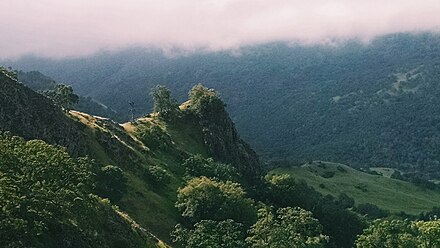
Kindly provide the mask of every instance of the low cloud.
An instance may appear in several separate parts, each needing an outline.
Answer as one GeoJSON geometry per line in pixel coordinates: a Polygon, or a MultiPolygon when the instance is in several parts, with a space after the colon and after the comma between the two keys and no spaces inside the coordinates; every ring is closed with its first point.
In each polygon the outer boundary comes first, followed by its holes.
{"type": "Polygon", "coordinates": [[[0,18],[0,57],[4,58],[32,54],[51,57],[78,56],[86,55],[102,50],[122,49],[131,46],[151,46],[163,48],[202,49],[218,50],[275,41],[319,43],[335,40],[356,38],[366,41],[378,35],[397,32],[440,31],[440,2],[436,0],[332,0],[153,0],[37,0],[3,0],[0,18]]]}

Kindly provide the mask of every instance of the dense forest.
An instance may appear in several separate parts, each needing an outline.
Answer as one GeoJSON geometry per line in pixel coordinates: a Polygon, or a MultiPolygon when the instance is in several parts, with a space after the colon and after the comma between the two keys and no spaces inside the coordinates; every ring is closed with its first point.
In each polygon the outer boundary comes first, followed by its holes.
{"type": "Polygon", "coordinates": [[[118,112],[116,119],[120,121],[129,120],[129,101],[134,101],[137,117],[150,112],[153,103],[148,93],[156,84],[163,84],[172,90],[178,101],[183,101],[187,92],[194,84],[201,83],[219,90],[240,133],[267,160],[289,160],[299,164],[312,160],[323,160],[345,163],[358,168],[381,166],[398,168],[414,180],[438,179],[440,162],[439,109],[438,81],[440,68],[440,38],[437,34],[427,33],[411,34],[403,33],[379,37],[366,44],[355,41],[347,41],[332,45],[307,45],[277,43],[247,47],[235,51],[186,53],[177,51],[168,55],[158,50],[135,48],[114,53],[104,52],[85,58],[59,59],[55,60],[30,57],[4,63],[16,69],[29,70],[38,70],[60,82],[70,83],[79,95],[92,97],[118,112]]]}

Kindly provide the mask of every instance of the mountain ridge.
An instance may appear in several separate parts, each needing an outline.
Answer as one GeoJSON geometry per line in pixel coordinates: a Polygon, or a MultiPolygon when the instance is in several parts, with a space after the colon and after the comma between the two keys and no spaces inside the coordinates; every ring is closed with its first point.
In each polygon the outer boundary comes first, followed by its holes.
{"type": "MultiPolygon", "coordinates": [[[[50,99],[33,91],[2,71],[0,75],[0,130],[10,132],[14,135],[23,136],[26,140],[35,139],[40,139],[54,145],[66,146],[69,153],[74,156],[88,156],[96,161],[97,166],[103,166],[110,165],[119,167],[127,181],[126,191],[119,199],[111,197],[110,200],[115,203],[134,220],[153,234],[163,240],[170,241],[169,235],[178,219],[178,215],[174,205],[176,200],[176,192],[183,182],[184,169],[180,164],[191,154],[187,147],[188,143],[197,144],[203,156],[215,156],[216,149],[212,150],[208,149],[210,142],[205,142],[199,118],[191,113],[192,110],[182,110],[184,114],[170,124],[155,116],[138,119],[131,123],[120,124],[109,119],[91,115],[72,110],[66,113],[52,103],[50,99]]],[[[217,145],[228,147],[236,151],[232,154],[220,153],[215,157],[219,160],[230,162],[246,177],[243,182],[248,180],[251,185],[251,178],[260,176],[258,169],[261,165],[256,154],[240,139],[227,113],[226,112],[217,119],[230,125],[216,132],[218,140],[217,145]],[[251,161],[247,166],[235,163],[247,159],[251,161]],[[242,158],[240,153],[250,153],[242,158]],[[228,133],[222,138],[222,132],[228,133]],[[255,172],[248,168],[255,167],[255,172]]],[[[215,128],[217,124],[209,125],[209,121],[204,123],[206,133],[211,128],[215,128]]]]}
{"type": "Polygon", "coordinates": [[[86,59],[73,59],[53,61],[35,58],[31,61],[9,62],[16,68],[40,69],[58,79],[69,79],[77,90],[88,93],[121,113],[128,112],[127,98],[135,102],[138,115],[149,112],[153,101],[147,96],[151,87],[159,83],[167,85],[175,94],[179,101],[183,101],[187,91],[196,83],[202,82],[218,90],[227,104],[227,108],[240,133],[256,150],[266,160],[288,159],[300,163],[316,159],[345,163],[357,168],[380,166],[398,168],[411,177],[427,180],[439,178],[440,155],[436,148],[440,141],[436,130],[440,112],[433,106],[438,106],[438,84],[440,60],[436,54],[440,53],[440,36],[436,33],[400,33],[378,37],[367,44],[351,41],[335,46],[305,46],[276,43],[243,48],[237,53],[226,52],[185,54],[181,56],[169,57],[156,50],[135,49],[113,53],[98,54],[86,59]],[[86,73],[89,68],[101,75],[86,73]]]}

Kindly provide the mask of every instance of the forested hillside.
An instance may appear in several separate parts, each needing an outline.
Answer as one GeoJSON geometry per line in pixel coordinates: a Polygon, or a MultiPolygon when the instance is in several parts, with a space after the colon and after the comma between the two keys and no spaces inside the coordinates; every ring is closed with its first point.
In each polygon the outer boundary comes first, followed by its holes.
{"type": "MultiPolygon", "coordinates": [[[[200,84],[194,86],[189,92],[188,101],[179,105],[165,86],[158,86],[153,89],[154,112],[130,122],[119,124],[111,120],[68,109],[69,105],[59,104],[61,96],[70,99],[68,95],[42,95],[19,83],[14,72],[0,68],[0,191],[0,247],[157,247],[212,248],[315,247],[375,247],[379,244],[419,246],[439,245],[438,239],[439,221],[434,219],[439,210],[433,199],[440,199],[440,192],[432,190],[410,197],[421,200],[416,206],[427,202],[433,204],[405,212],[387,211],[399,201],[407,200],[404,193],[386,205],[362,204],[375,194],[349,197],[353,192],[350,185],[346,186],[347,194],[343,191],[320,191],[289,175],[289,171],[267,175],[256,153],[241,139],[218,93],[200,84]]],[[[404,184],[407,191],[414,193],[421,189],[411,184],[383,178],[382,183],[404,184]]],[[[361,181],[378,177],[340,167],[361,181]]],[[[359,190],[378,189],[378,185],[366,185],[359,190]]]]}
{"type": "MultiPolygon", "coordinates": [[[[263,172],[257,156],[247,144],[241,140],[221,101],[215,93],[202,86],[194,89],[196,93],[181,111],[176,104],[176,114],[171,122],[155,115],[121,125],[110,120],[67,109],[55,104],[54,100],[36,92],[18,82],[15,72],[0,68],[0,175],[0,192],[3,196],[0,201],[0,232],[2,236],[0,247],[146,247],[166,247],[156,236],[170,242],[170,234],[179,219],[179,214],[174,205],[177,198],[176,190],[185,182],[187,171],[183,163],[194,155],[203,164],[206,160],[219,169],[230,168],[223,173],[232,173],[234,179],[249,188],[256,184],[263,172]],[[212,109],[224,111],[218,113],[212,109]],[[220,162],[231,163],[226,165],[220,162]]],[[[211,175],[194,164],[190,175],[211,175]]]]}
{"type": "Polygon", "coordinates": [[[52,60],[30,57],[5,63],[18,69],[29,70],[39,70],[55,79],[71,84],[79,94],[93,97],[119,112],[121,120],[127,120],[129,101],[135,101],[137,115],[149,112],[153,102],[147,94],[154,85],[163,84],[170,88],[179,101],[183,101],[188,90],[195,84],[200,82],[219,90],[239,130],[264,158],[293,160],[300,163],[317,159],[345,163],[355,167],[383,166],[400,168],[404,171],[425,179],[439,178],[440,155],[438,148],[440,143],[439,128],[440,111],[439,106],[440,37],[436,34],[423,33],[419,34],[397,34],[380,37],[367,44],[351,41],[333,45],[304,46],[296,44],[287,45],[278,43],[244,48],[234,51],[165,54],[156,50],[134,49],[113,53],[101,53],[85,58],[52,60]]]}

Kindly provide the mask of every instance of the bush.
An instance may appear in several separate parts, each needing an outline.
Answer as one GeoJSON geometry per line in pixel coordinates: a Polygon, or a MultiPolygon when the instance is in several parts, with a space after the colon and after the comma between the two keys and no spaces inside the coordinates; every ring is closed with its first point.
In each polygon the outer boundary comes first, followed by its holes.
{"type": "Polygon", "coordinates": [[[377,206],[373,204],[369,203],[365,203],[363,204],[359,204],[355,209],[355,211],[363,215],[366,215],[371,218],[376,219],[387,217],[390,214],[386,211],[381,209],[377,206]]]}
{"type": "Polygon", "coordinates": [[[114,247],[116,242],[123,241],[124,247],[145,247],[144,242],[124,219],[119,216],[108,202],[90,193],[92,186],[92,162],[84,158],[73,158],[63,149],[49,145],[42,141],[33,140],[29,141],[0,133],[0,247],[22,247],[114,247]]]}
{"type": "Polygon", "coordinates": [[[288,207],[286,208],[281,208],[274,212],[267,208],[263,208],[258,211],[258,221],[253,225],[249,231],[250,236],[246,239],[251,246],[255,248],[276,247],[315,247],[313,248],[323,247],[327,242],[328,237],[322,235],[322,227],[318,220],[313,217],[312,213],[303,209],[297,207],[295,208],[288,207]]]}
{"type": "Polygon", "coordinates": [[[210,247],[211,248],[243,248],[248,247],[245,242],[245,234],[243,225],[232,220],[228,219],[229,220],[222,221],[202,220],[194,225],[193,229],[187,229],[180,225],[181,224],[176,225],[175,229],[172,234],[173,241],[177,247],[200,248],[210,247]]]}
{"type": "Polygon", "coordinates": [[[122,171],[118,166],[108,165],[101,168],[96,174],[96,191],[99,196],[110,199],[115,202],[119,201],[121,199],[127,188],[127,180],[122,171]]]}
{"type": "Polygon", "coordinates": [[[321,176],[324,178],[332,178],[335,174],[335,172],[333,171],[328,171],[324,172],[321,176]]]}
{"type": "Polygon", "coordinates": [[[145,171],[144,176],[145,179],[147,183],[151,186],[155,188],[161,187],[166,185],[171,182],[171,177],[167,171],[161,167],[157,166],[149,166],[147,170],[145,171]]]}
{"type": "Polygon", "coordinates": [[[137,137],[148,147],[153,150],[160,149],[168,149],[172,147],[172,142],[171,138],[167,132],[160,127],[160,126],[148,123],[146,123],[141,125],[137,126],[136,133],[137,137]]]}
{"type": "Polygon", "coordinates": [[[205,176],[210,178],[217,179],[225,181],[232,180],[236,181],[239,177],[239,174],[235,168],[228,164],[225,164],[214,161],[212,158],[205,159],[199,154],[195,155],[192,155],[184,161],[183,166],[185,168],[187,177],[196,177],[205,176]]]}
{"type": "Polygon", "coordinates": [[[218,221],[230,219],[234,220],[235,222],[244,224],[245,226],[249,226],[255,222],[257,215],[253,200],[247,197],[245,192],[241,186],[237,183],[229,181],[225,182],[218,182],[205,177],[190,179],[185,187],[179,189],[177,198],[176,207],[189,224],[198,222],[202,220],[213,220],[218,221]]]}

